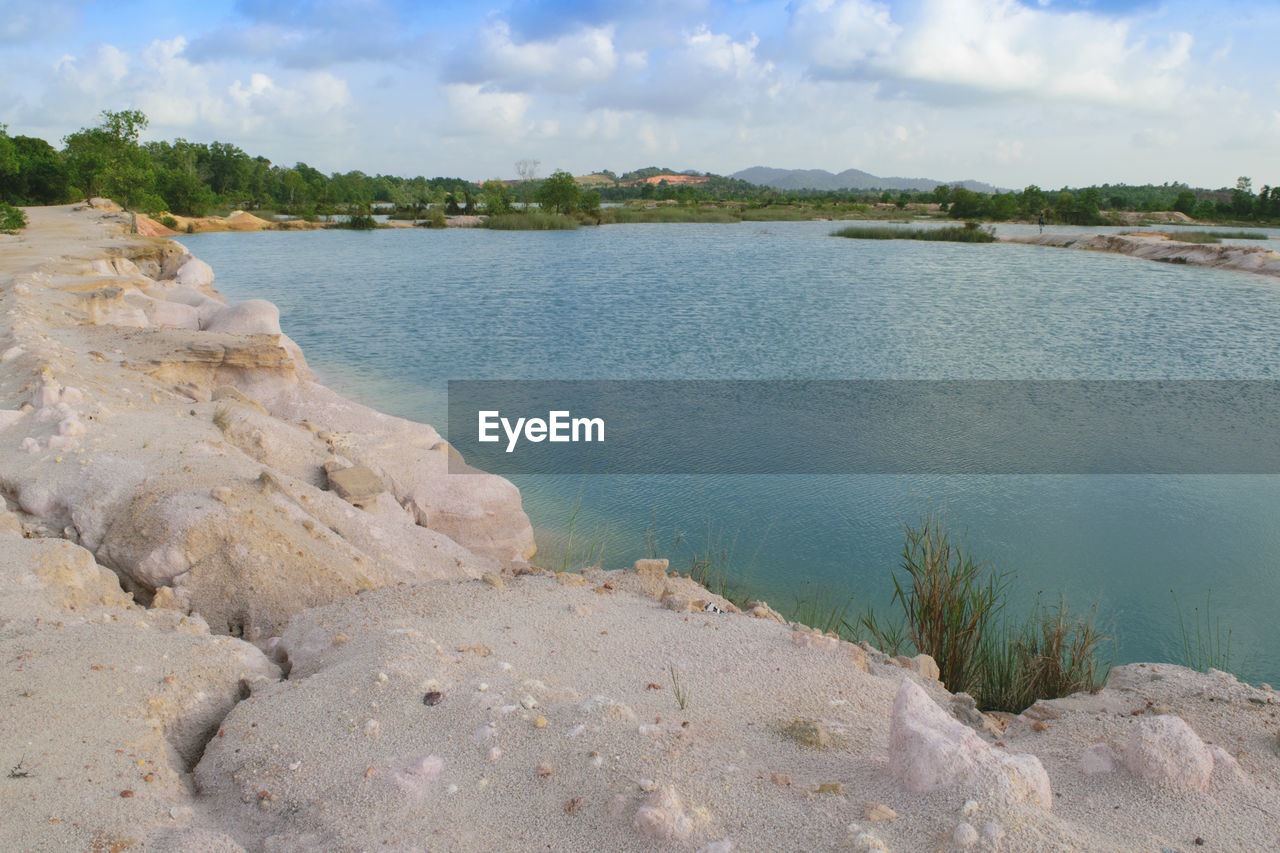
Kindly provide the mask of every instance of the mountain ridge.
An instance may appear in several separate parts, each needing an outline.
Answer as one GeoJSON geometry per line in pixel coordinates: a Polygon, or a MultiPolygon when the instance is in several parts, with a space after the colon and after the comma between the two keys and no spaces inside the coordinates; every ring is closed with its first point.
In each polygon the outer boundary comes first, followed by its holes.
{"type": "Polygon", "coordinates": [[[849,169],[836,173],[821,169],[785,169],[761,166],[755,166],[734,173],[728,177],[763,186],[786,190],[794,189],[837,190],[843,189],[866,190],[897,190],[930,191],[939,185],[960,186],[977,192],[992,193],[999,191],[993,185],[970,179],[955,181],[945,181],[926,178],[882,177],[857,169],[849,169]]]}

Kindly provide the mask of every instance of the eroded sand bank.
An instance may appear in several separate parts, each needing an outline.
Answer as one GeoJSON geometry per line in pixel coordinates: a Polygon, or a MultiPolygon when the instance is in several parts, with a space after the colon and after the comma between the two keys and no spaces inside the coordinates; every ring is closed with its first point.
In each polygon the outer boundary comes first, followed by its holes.
{"type": "Polygon", "coordinates": [[[1280,847],[1280,782],[1275,695],[1222,674],[1140,664],[1115,669],[1103,691],[1038,704],[1013,720],[994,720],[943,689],[928,658],[897,659],[792,625],[762,604],[746,615],[655,561],[628,570],[564,576],[529,568],[533,539],[514,487],[498,477],[445,475],[448,447],[431,428],[376,413],[316,385],[269,302],[227,306],[212,287],[212,271],[169,240],[126,236],[121,214],[67,207],[30,210],[31,226],[21,237],[0,237],[0,570],[0,646],[5,694],[0,704],[0,848],[7,850],[702,850],[1236,850],[1280,847]]]}

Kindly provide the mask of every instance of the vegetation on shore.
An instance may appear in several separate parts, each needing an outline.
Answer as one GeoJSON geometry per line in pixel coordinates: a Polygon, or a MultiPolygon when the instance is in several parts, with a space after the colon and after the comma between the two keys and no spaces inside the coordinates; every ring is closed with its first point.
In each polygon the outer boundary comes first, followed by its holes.
{"type": "Polygon", "coordinates": [[[578,228],[580,224],[576,218],[562,214],[532,209],[521,213],[514,212],[489,216],[484,223],[486,228],[497,230],[573,230],[578,228]]]}
{"type": "Polygon", "coordinates": [[[1017,192],[980,193],[960,186],[940,185],[929,191],[837,190],[781,190],[715,174],[679,173],[654,166],[619,174],[605,170],[581,179],[560,170],[540,179],[535,159],[516,163],[520,181],[489,180],[482,185],[458,177],[409,178],[352,171],[327,175],[303,162],[284,167],[225,142],[139,141],[149,119],[139,110],[103,111],[98,125],[64,136],[61,150],[42,139],[9,133],[0,123],[0,201],[18,205],[66,203],[94,195],[107,195],[130,209],[153,215],[201,216],[238,208],[314,220],[376,206],[393,218],[418,221],[443,213],[507,215],[538,201],[543,209],[578,219],[581,224],[620,222],[725,222],[823,218],[1009,220],[1087,225],[1104,223],[1115,212],[1177,210],[1198,220],[1238,223],[1280,222],[1280,187],[1264,186],[1256,193],[1249,177],[1239,177],[1234,188],[1196,189],[1180,183],[1141,186],[1111,185],[1044,190],[1032,184],[1017,192]],[[603,202],[624,203],[626,207],[600,209],[603,202]]]}
{"type": "Polygon", "coordinates": [[[884,240],[902,239],[909,240],[959,242],[976,243],[990,243],[995,241],[994,232],[989,228],[982,228],[977,221],[967,221],[963,227],[913,228],[886,226],[853,226],[835,231],[831,236],[859,239],[884,240]]]}
{"type": "Polygon", "coordinates": [[[24,211],[0,201],[0,234],[14,234],[27,225],[27,218],[24,211]]]}
{"type": "Polygon", "coordinates": [[[1166,233],[1170,239],[1181,242],[1200,244],[1219,244],[1225,239],[1265,240],[1269,238],[1265,233],[1254,231],[1180,231],[1166,233]]]}
{"type": "MultiPolygon", "coordinates": [[[[1055,698],[1102,685],[1109,667],[1100,654],[1108,639],[1096,625],[1096,606],[1084,614],[1074,614],[1064,599],[1051,608],[1037,598],[1021,618],[1005,613],[1015,578],[973,558],[967,547],[950,532],[943,516],[929,508],[915,525],[905,525],[902,562],[891,578],[895,589],[887,613],[869,606],[860,613],[855,610],[856,597],[825,586],[806,587],[787,616],[795,622],[855,642],[864,641],[892,656],[927,653],[938,663],[941,679],[950,691],[970,693],[980,709],[1020,712],[1039,699],[1055,698]]],[[[646,551],[651,556],[688,554],[672,563],[672,568],[744,609],[753,596],[731,564],[735,543],[708,525],[699,548],[678,533],[668,550],[660,547],[653,526],[646,533],[646,551]]]]}

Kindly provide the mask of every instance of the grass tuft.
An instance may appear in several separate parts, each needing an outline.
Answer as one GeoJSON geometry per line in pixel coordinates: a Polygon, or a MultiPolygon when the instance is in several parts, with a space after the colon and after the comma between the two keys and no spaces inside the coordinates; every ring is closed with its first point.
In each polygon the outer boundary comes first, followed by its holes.
{"type": "Polygon", "coordinates": [[[682,681],[682,675],[678,669],[673,664],[669,666],[669,672],[673,687],[673,694],[679,707],[682,711],[686,709],[689,699],[688,687],[682,681]]]}
{"type": "Polygon", "coordinates": [[[1207,591],[1203,614],[1198,606],[1192,609],[1189,629],[1175,593],[1171,590],[1178,619],[1182,644],[1182,665],[1206,673],[1210,668],[1230,672],[1232,629],[1228,627],[1224,630],[1221,616],[1213,616],[1211,590],[1207,591]]]}

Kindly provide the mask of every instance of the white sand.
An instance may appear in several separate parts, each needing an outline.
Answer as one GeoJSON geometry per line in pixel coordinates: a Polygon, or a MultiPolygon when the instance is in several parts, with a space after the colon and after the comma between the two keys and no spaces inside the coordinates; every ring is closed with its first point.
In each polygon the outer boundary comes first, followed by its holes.
{"type": "Polygon", "coordinates": [[[701,611],[715,597],[685,579],[626,570],[559,577],[525,568],[523,530],[497,477],[475,492],[448,488],[434,462],[444,452],[432,430],[375,414],[314,385],[287,338],[155,326],[156,309],[131,314],[128,293],[169,291],[161,241],[123,236],[112,215],[64,208],[33,210],[27,234],[0,239],[0,483],[8,508],[0,517],[0,660],[4,660],[0,720],[0,849],[9,850],[831,850],[1280,850],[1280,722],[1274,694],[1220,674],[1141,664],[1117,669],[1101,692],[1036,704],[1000,734],[951,731],[901,689],[905,678],[947,710],[951,699],[940,683],[871,651],[807,632],[769,617],[701,611]],[[350,506],[324,489],[326,460],[373,469],[388,487],[371,511],[350,506]],[[1035,755],[1052,788],[1052,808],[1041,806],[1014,767],[1032,764],[1035,755]],[[377,454],[384,443],[405,449],[400,468],[377,454]],[[155,608],[145,610],[121,591],[116,574],[155,608]],[[94,265],[123,254],[136,264],[94,265]]]}

